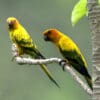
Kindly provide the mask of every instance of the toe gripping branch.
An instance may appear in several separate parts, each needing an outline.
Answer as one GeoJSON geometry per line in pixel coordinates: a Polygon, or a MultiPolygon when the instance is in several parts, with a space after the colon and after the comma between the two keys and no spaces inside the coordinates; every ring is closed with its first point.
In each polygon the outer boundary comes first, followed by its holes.
{"type": "Polygon", "coordinates": [[[65,59],[61,60],[59,63],[59,65],[62,66],[63,71],[65,71],[65,67],[66,65],[67,64],[65,59]]]}

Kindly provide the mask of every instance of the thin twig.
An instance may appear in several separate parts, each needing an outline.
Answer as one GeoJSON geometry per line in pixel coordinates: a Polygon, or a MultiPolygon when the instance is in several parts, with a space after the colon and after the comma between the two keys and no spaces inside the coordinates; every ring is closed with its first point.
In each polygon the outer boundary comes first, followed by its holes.
{"type": "Polygon", "coordinates": [[[65,63],[63,59],[57,58],[42,59],[37,59],[27,58],[23,58],[18,56],[18,52],[17,48],[15,44],[13,44],[12,47],[12,53],[15,60],[18,64],[33,64],[31,65],[35,64],[34,65],[42,64],[46,64],[55,63],[53,62],[58,63],[60,64],[62,68],[64,68],[65,71],[70,73],[70,74],[73,78],[84,90],[84,91],[90,95],[92,95],[92,91],[91,90],[86,84],[86,83],[83,82],[78,76],[75,72],[75,71],[71,66],[67,65],[66,61],[65,63]]]}

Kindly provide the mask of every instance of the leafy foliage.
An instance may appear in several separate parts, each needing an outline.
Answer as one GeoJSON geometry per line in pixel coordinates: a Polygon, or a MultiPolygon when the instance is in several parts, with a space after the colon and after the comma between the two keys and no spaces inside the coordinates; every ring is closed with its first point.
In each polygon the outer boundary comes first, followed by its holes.
{"type": "MultiPolygon", "coordinates": [[[[87,0],[79,0],[74,7],[72,11],[71,20],[72,26],[76,26],[75,25],[80,19],[86,15],[87,15],[87,0]]],[[[98,4],[100,4],[100,0],[98,0],[98,4]]]]}
{"type": "Polygon", "coordinates": [[[71,22],[73,26],[84,16],[86,15],[87,10],[86,6],[87,2],[87,0],[81,0],[77,2],[73,9],[71,18],[71,22]]]}

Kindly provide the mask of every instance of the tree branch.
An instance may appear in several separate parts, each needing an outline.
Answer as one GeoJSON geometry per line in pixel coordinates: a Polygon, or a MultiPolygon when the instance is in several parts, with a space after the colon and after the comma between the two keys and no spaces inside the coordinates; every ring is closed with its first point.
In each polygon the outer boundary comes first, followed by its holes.
{"type": "Polygon", "coordinates": [[[27,58],[23,58],[18,56],[18,52],[17,48],[15,44],[13,44],[12,47],[12,51],[13,59],[19,64],[31,64],[29,65],[33,64],[31,65],[35,64],[34,65],[42,64],[46,64],[55,63],[53,62],[58,63],[59,63],[63,69],[67,72],[71,73],[70,74],[73,78],[81,87],[82,89],[83,87],[84,91],[90,95],[92,95],[92,91],[90,89],[78,76],[75,72],[75,71],[71,66],[67,65],[67,62],[66,64],[65,60],[59,58],[55,58],[43,59],[37,59],[27,58]]]}

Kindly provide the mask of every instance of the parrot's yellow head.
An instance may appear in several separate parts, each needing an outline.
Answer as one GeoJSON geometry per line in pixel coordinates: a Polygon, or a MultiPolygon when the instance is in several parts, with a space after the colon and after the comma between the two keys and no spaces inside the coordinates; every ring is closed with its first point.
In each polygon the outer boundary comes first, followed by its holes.
{"type": "Polygon", "coordinates": [[[56,29],[49,29],[43,32],[45,42],[46,41],[50,41],[54,43],[57,43],[61,37],[61,33],[60,35],[61,32],[56,29]]]}
{"type": "Polygon", "coordinates": [[[18,20],[14,17],[9,17],[8,19],[7,17],[7,22],[9,29],[13,29],[17,28],[19,24],[18,20]]]}

